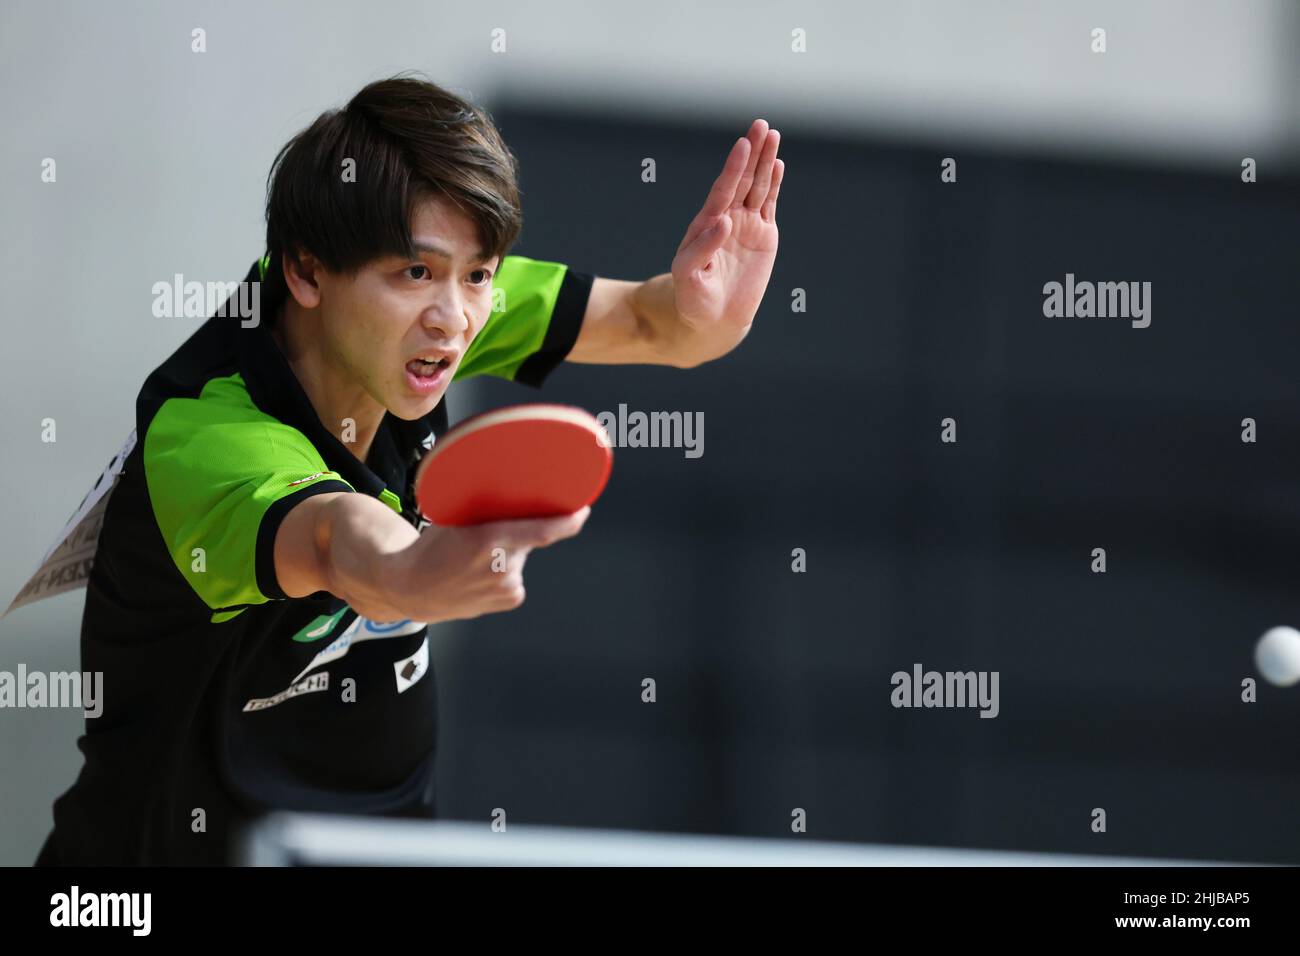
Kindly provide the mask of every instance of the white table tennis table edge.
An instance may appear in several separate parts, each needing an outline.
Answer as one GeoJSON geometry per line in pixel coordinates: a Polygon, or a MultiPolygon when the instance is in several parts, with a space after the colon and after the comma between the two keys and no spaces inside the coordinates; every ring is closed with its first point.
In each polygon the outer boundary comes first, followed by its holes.
{"type": "Polygon", "coordinates": [[[1012,867],[1239,866],[1249,864],[1187,860],[833,842],[798,837],[786,839],[691,835],[533,825],[510,825],[498,833],[487,822],[421,821],[344,817],[332,815],[279,813],[270,816],[250,830],[242,850],[243,861],[252,865],[300,864],[426,866],[882,866],[931,867],[1007,866],[1012,867]]]}

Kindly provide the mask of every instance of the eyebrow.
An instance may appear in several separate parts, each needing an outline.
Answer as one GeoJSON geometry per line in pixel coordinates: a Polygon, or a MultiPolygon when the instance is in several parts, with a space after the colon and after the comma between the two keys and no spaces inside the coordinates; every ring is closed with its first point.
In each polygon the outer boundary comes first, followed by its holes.
{"type": "MultiPolygon", "coordinates": [[[[417,241],[413,243],[413,249],[419,253],[426,253],[435,255],[441,258],[452,259],[452,253],[444,247],[432,244],[417,241]]],[[[486,262],[494,256],[485,250],[480,250],[475,261],[478,262],[486,262]]]]}

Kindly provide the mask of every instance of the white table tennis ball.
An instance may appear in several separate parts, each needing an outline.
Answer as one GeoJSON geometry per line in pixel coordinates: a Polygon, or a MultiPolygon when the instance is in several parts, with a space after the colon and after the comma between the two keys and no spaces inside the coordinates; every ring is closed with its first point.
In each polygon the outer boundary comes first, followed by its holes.
{"type": "Polygon", "coordinates": [[[1258,671],[1271,683],[1278,686],[1290,686],[1300,682],[1300,631],[1288,626],[1278,626],[1267,631],[1259,640],[1255,649],[1255,661],[1258,671]]]}

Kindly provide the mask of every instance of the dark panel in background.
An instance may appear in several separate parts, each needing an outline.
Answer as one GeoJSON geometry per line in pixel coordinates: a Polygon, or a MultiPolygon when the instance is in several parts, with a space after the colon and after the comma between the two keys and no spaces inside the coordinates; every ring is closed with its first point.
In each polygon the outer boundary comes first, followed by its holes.
{"type": "MultiPolygon", "coordinates": [[[[438,651],[442,700],[440,807],[448,817],[483,818],[499,806],[516,822],[783,836],[801,806],[813,838],[1228,859],[1293,860],[1300,856],[1300,691],[1261,686],[1257,704],[1239,700],[1255,640],[1269,625],[1300,623],[1300,350],[1294,286],[1300,194],[1295,182],[1242,185],[1234,168],[1213,176],[831,138],[788,132],[781,150],[791,169],[782,193],[780,257],[753,333],[737,353],[697,370],[562,366],[542,392],[495,381],[485,390],[488,405],[548,399],[603,410],[704,412],[704,457],[689,460],[680,449],[616,449],[613,480],[581,537],[529,558],[525,607],[476,622],[438,651]],[[1001,715],[981,720],[976,710],[892,708],[890,674],[919,662],[929,669],[999,671],[1001,715]],[[1139,330],[1123,319],[1045,319],[1041,287],[1070,273],[1087,280],[1152,282],[1152,326],[1139,330]],[[958,183],[939,182],[940,157],[958,158],[958,183]],[[939,442],[941,418],[958,420],[958,444],[939,442]],[[1240,420],[1258,419],[1258,443],[1240,442],[1240,420]],[[1107,809],[1108,833],[1090,832],[1091,808],[1107,809]],[[793,547],[808,549],[808,573],[791,573],[793,547]],[[1089,571],[1093,547],[1107,549],[1107,574],[1089,571]],[[807,289],[808,313],[790,312],[792,288],[807,289]],[[641,703],[642,678],[657,680],[658,702],[641,703]]],[[[744,120],[714,131],[501,108],[495,113],[523,168],[526,222],[520,253],[623,279],[663,271],[744,120]],[[644,156],[657,159],[658,183],[639,181],[644,156]]],[[[452,395],[453,421],[474,411],[452,395]]]]}

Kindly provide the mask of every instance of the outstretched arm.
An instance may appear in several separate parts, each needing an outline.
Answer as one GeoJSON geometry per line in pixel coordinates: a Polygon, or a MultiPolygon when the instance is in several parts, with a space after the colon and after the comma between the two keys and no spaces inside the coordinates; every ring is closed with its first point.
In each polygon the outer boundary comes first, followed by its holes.
{"type": "Polygon", "coordinates": [[[780,134],[760,118],[733,147],[703,206],[688,227],[674,257],[670,272],[639,282],[597,278],[592,287],[579,336],[566,360],[592,364],[658,364],[689,368],[719,357],[734,349],[749,331],[770,277],[777,250],[776,204],[785,164],[777,158],[780,134]]]}
{"type": "Polygon", "coordinates": [[[560,517],[496,522],[469,527],[430,527],[422,534],[377,499],[358,493],[332,493],[313,496],[294,506],[278,528],[274,544],[275,573],[281,589],[292,599],[325,590],[346,601],[356,612],[377,621],[416,620],[430,623],[475,617],[516,608],[524,601],[523,566],[530,551],[578,534],[591,508],[560,517]]]}

